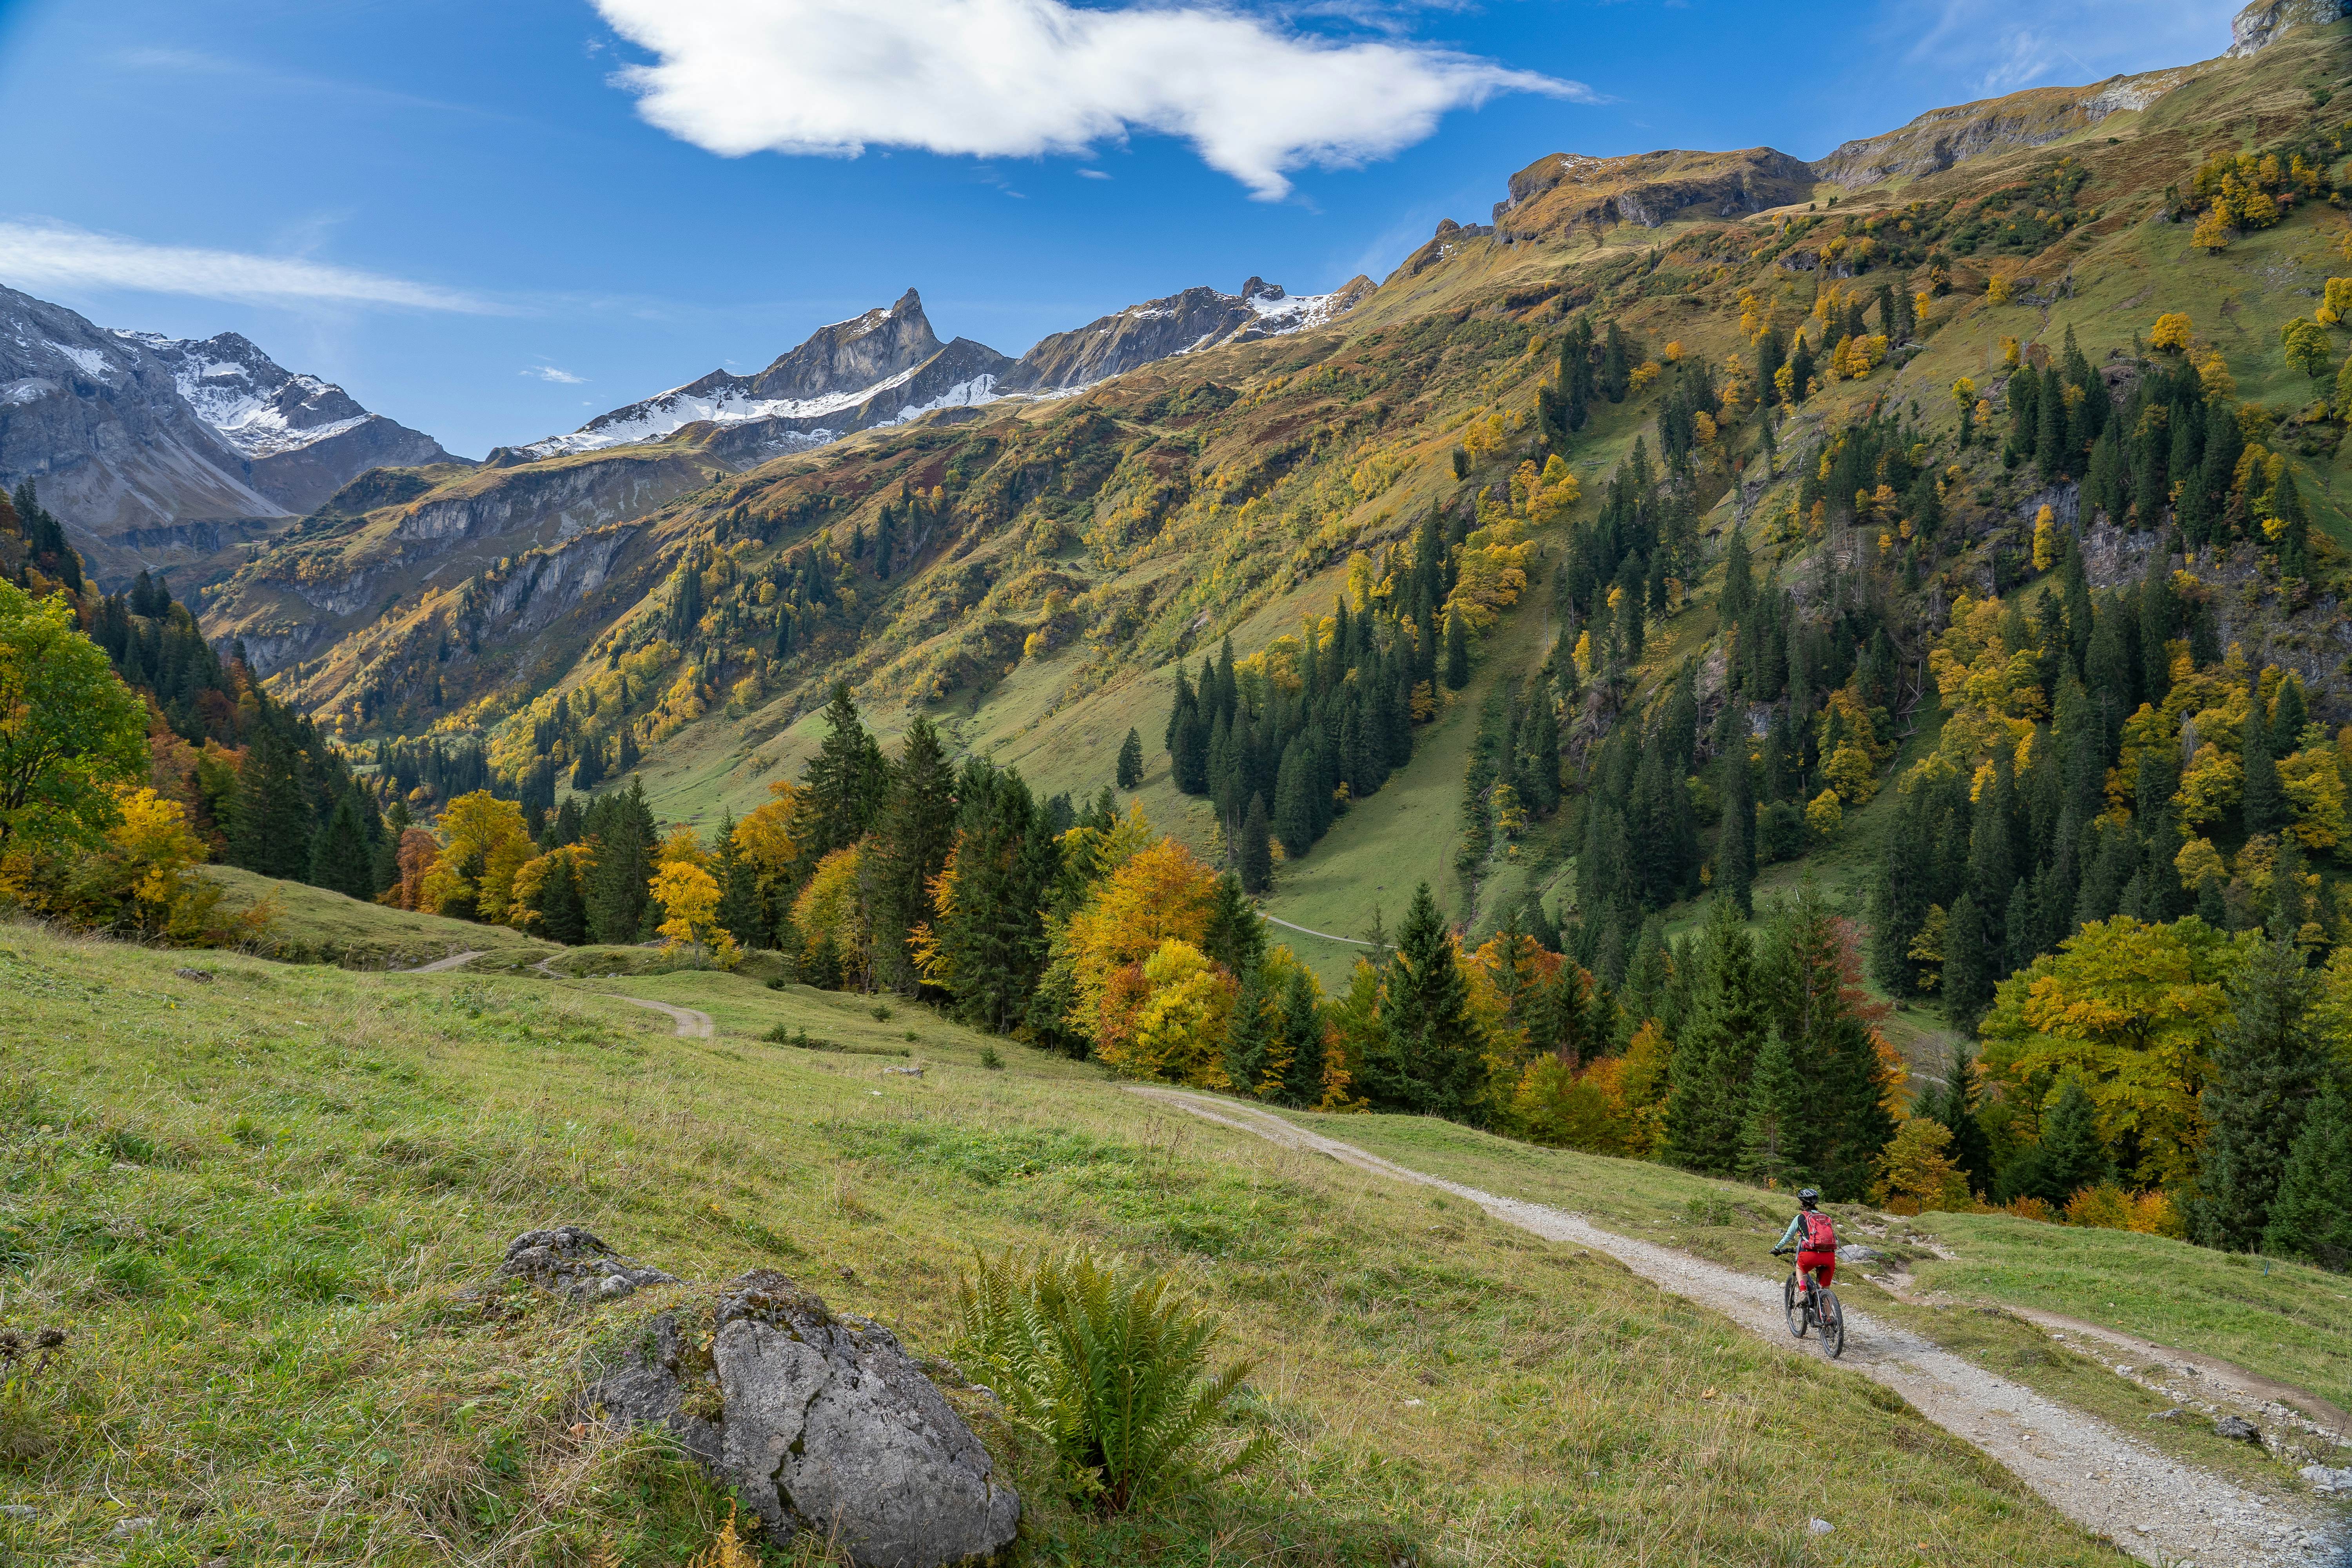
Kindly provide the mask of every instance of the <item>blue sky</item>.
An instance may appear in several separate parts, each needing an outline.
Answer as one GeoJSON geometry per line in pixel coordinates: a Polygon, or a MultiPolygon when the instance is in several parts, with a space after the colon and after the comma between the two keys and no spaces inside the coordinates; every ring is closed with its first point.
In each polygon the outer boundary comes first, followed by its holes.
{"type": "Polygon", "coordinates": [[[1042,334],[1199,282],[1233,289],[1253,272],[1305,293],[1391,268],[1444,217],[1482,222],[1512,172],[1545,154],[1769,144],[1808,158],[1944,103],[2210,58],[2225,47],[2233,5],[2199,0],[1784,0],[1772,5],[1715,0],[1305,0],[1289,5],[1044,0],[0,0],[0,279],[113,325],[200,336],[232,329],[466,455],[551,433],[719,365],[755,369],[817,327],[919,288],[936,329],[1017,354],[1042,334]]]}

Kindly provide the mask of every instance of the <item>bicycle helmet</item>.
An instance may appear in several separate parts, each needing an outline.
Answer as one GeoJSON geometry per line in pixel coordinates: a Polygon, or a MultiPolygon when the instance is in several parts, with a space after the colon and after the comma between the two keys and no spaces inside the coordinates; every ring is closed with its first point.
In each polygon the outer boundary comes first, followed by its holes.
{"type": "Polygon", "coordinates": [[[1815,1188],[1807,1187],[1801,1190],[1797,1195],[1801,1205],[1808,1208],[1817,1205],[1821,1194],[1815,1188]]]}

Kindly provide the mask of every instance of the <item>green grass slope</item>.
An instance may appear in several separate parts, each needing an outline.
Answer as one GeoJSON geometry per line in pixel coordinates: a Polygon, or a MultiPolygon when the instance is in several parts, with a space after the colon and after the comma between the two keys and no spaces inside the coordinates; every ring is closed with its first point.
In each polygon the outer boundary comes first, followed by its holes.
{"type": "Polygon", "coordinates": [[[1086,1242],[1172,1269],[1223,1317],[1228,1351],[1259,1359],[1228,1446],[1257,1432],[1276,1439],[1265,1463],[1142,1518],[1074,1514],[1002,1426],[982,1423],[1031,1502],[1017,1562],[1395,1563],[1399,1562],[1898,1564],[2122,1563],[1996,1469],[1856,1375],[1786,1355],[1580,1251],[1538,1244],[1465,1207],[1183,1118],[1122,1092],[1090,1069],[1009,1047],[1003,1071],[982,1066],[982,1041],[939,1020],[710,975],[629,983],[719,1016],[716,1039],[677,1039],[666,1021],[589,985],[507,975],[378,975],[216,955],[208,984],[174,974],[175,957],[15,924],[0,931],[0,1321],[68,1329],[68,1353],[33,1394],[6,1403],[0,1486],[0,1552],[26,1563],[682,1563],[724,1509],[660,1444],[582,1424],[573,1406],[580,1354],[654,1301],[583,1313],[469,1298],[515,1231],[560,1220],[585,1222],[628,1253],[706,1281],[770,1265],[891,1326],[920,1354],[950,1349],[953,1276],[971,1248],[1086,1242]],[[886,1075],[873,1058],[763,1045],[775,1025],[876,1046],[915,1027],[923,1078],[886,1075]],[[1809,1542],[1807,1517],[1831,1519],[1835,1534],[1809,1542]]]}

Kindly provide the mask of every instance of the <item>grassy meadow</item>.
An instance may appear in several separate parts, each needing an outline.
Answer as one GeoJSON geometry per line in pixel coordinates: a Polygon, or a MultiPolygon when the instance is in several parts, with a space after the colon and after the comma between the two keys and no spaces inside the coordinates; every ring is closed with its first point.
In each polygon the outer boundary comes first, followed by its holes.
{"type": "Polygon", "coordinates": [[[1139,1517],[1073,1513],[1026,1446],[982,1423],[1028,1499],[1022,1563],[2091,1564],[2123,1561],[1863,1377],[1781,1353],[1581,1250],[1536,1242],[1449,1200],[1207,1125],[1126,1094],[1094,1068],[977,1037],[921,1010],[698,973],[632,978],[629,991],[709,1011],[719,1034],[700,1041],[591,984],[511,973],[377,974],[226,955],[163,954],[16,924],[0,929],[0,1322],[68,1331],[64,1359],[6,1403],[0,1486],[0,1556],[10,1562],[681,1563],[707,1540],[724,1503],[656,1441],[582,1424],[572,1403],[582,1352],[656,1304],[489,1310],[467,1296],[521,1228],[577,1220],[631,1255],[705,1281],[767,1265],[895,1328],[919,1354],[951,1350],[954,1279],[971,1249],[1088,1243],[1173,1270],[1223,1317],[1227,1351],[1258,1360],[1238,1421],[1219,1440],[1276,1439],[1267,1462],[1139,1517]],[[906,1061],[765,1044],[777,1026],[859,1050],[908,1049],[906,1061]]]}

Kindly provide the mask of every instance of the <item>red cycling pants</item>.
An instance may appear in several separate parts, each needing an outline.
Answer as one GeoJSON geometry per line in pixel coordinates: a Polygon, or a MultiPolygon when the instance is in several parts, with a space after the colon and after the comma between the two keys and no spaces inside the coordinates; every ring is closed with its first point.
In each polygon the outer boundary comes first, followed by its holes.
{"type": "Polygon", "coordinates": [[[1836,1266],[1836,1254],[1832,1251],[1800,1250],[1797,1256],[1797,1268],[1801,1275],[1809,1270],[1817,1270],[1818,1284],[1827,1288],[1832,1282],[1836,1266]]]}

